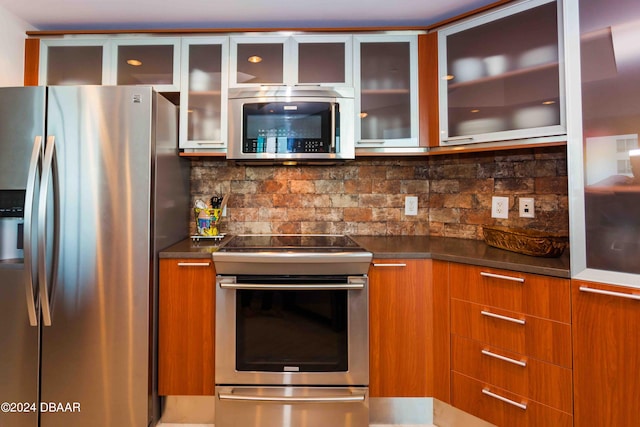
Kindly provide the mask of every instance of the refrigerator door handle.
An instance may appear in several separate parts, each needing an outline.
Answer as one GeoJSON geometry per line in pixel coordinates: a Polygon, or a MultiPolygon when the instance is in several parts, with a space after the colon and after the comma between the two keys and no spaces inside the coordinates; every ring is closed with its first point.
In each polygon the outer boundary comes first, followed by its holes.
{"type": "Polygon", "coordinates": [[[58,195],[57,182],[57,168],[55,142],[55,136],[48,136],[47,139],[43,164],[43,168],[39,198],[38,213],[38,269],[39,289],[43,326],[51,326],[52,322],[52,316],[51,303],[53,296],[53,288],[56,276],[57,264],[57,246],[54,241],[53,249],[52,266],[53,269],[52,274],[51,293],[49,290],[47,272],[47,213],[53,213],[54,217],[54,239],[59,239],[58,220],[58,201],[55,199],[58,195]],[[47,205],[49,194],[49,187],[50,181],[53,185],[54,204],[53,208],[47,205]]]}
{"type": "Polygon", "coordinates": [[[26,275],[25,285],[28,315],[30,326],[38,326],[38,294],[34,290],[33,260],[32,257],[32,222],[37,175],[41,165],[42,151],[42,136],[36,136],[34,139],[33,148],[29,167],[25,198],[24,213],[23,238],[24,268],[26,275]]]}

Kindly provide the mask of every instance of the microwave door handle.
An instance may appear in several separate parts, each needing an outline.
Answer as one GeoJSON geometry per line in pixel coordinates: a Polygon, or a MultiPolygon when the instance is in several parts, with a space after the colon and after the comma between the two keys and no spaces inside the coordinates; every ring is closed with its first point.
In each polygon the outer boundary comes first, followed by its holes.
{"type": "Polygon", "coordinates": [[[49,136],[47,140],[44,158],[43,168],[38,209],[38,268],[39,288],[43,322],[43,326],[51,326],[52,322],[51,309],[51,303],[53,295],[53,283],[55,282],[58,259],[58,254],[55,241],[54,244],[52,263],[52,275],[51,292],[49,292],[47,276],[47,241],[46,237],[47,213],[54,215],[54,240],[58,239],[59,233],[58,220],[58,202],[54,199],[58,197],[57,178],[57,169],[55,141],[55,137],[49,136]],[[52,210],[47,204],[49,192],[49,185],[50,181],[53,185],[54,206],[52,210]]]}
{"type": "Polygon", "coordinates": [[[331,146],[334,151],[336,150],[336,124],[337,118],[336,116],[337,112],[336,107],[336,103],[334,102],[332,103],[331,104],[331,146]]]}
{"type": "Polygon", "coordinates": [[[32,251],[32,222],[36,185],[37,187],[36,177],[40,167],[42,155],[42,136],[35,136],[29,167],[25,198],[24,214],[23,237],[24,268],[26,275],[25,285],[28,315],[30,326],[38,326],[38,295],[36,291],[34,294],[34,281],[32,251]]]}

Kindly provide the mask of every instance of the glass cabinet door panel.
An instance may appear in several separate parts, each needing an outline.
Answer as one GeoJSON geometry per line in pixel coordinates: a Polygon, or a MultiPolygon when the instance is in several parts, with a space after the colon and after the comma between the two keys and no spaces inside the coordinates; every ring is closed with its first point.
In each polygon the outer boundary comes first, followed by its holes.
{"type": "Polygon", "coordinates": [[[214,140],[218,141],[222,140],[221,129],[222,93],[221,89],[222,79],[222,45],[190,45],[189,50],[189,82],[188,105],[188,139],[193,141],[198,140],[214,140]]]}
{"type": "Polygon", "coordinates": [[[361,139],[366,140],[379,140],[411,138],[411,108],[410,73],[411,55],[410,42],[362,42],[360,46],[360,78],[361,90],[360,105],[361,139]]]}
{"type": "Polygon", "coordinates": [[[238,43],[236,52],[237,70],[236,83],[241,84],[282,84],[284,81],[284,43],[238,43]]]}
{"type": "Polygon", "coordinates": [[[47,46],[46,77],[46,85],[101,85],[103,74],[103,46],[47,46]]]}
{"type": "Polygon", "coordinates": [[[117,85],[170,85],[174,84],[174,45],[121,45],[117,47],[117,85]]]}
{"type": "Polygon", "coordinates": [[[441,59],[441,127],[442,140],[471,136],[475,142],[565,134],[564,128],[561,71],[559,58],[560,46],[557,3],[542,0],[502,10],[441,31],[441,45],[447,56],[441,59]]]}
{"type": "Polygon", "coordinates": [[[325,83],[346,83],[345,69],[345,43],[298,43],[298,83],[302,84],[325,83]]]}
{"type": "Polygon", "coordinates": [[[181,58],[180,125],[180,148],[190,152],[206,150],[211,150],[223,152],[226,148],[227,114],[228,65],[229,45],[227,37],[183,37],[181,48],[181,58]]]}
{"type": "Polygon", "coordinates": [[[640,156],[638,138],[640,131],[640,104],[637,99],[640,92],[640,3],[617,0],[606,1],[580,0],[580,38],[582,93],[582,121],[584,168],[584,189],[586,260],[587,268],[625,273],[640,274],[640,167],[640,156]]]}

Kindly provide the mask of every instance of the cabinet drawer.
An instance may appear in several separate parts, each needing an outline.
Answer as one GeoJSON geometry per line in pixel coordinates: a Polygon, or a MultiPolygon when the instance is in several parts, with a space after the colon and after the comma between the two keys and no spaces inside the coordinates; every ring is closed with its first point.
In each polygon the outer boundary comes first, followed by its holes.
{"type": "Polygon", "coordinates": [[[535,401],[473,379],[453,371],[452,376],[452,402],[455,407],[497,425],[499,427],[542,427],[546,426],[561,427],[571,427],[573,422],[570,414],[552,408],[535,401]]]}
{"type": "Polygon", "coordinates": [[[544,319],[459,300],[451,299],[451,333],[469,338],[500,348],[566,367],[572,368],[571,335],[571,328],[569,324],[544,319]]]}
{"type": "Polygon", "coordinates": [[[566,279],[474,266],[458,264],[452,264],[450,271],[451,297],[522,313],[563,322],[570,323],[571,316],[570,293],[570,281],[566,279]]]}
{"type": "Polygon", "coordinates": [[[453,370],[487,383],[545,404],[568,413],[572,413],[572,370],[519,354],[492,347],[476,341],[453,335],[452,340],[452,364],[453,370]]]}

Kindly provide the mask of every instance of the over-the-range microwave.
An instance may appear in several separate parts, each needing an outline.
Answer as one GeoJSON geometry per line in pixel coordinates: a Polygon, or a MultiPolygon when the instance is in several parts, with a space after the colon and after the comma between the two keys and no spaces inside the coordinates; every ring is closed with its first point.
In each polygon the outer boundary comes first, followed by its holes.
{"type": "Polygon", "coordinates": [[[229,135],[227,153],[227,158],[232,160],[295,163],[307,163],[351,160],[355,158],[354,105],[353,92],[348,88],[337,90],[321,87],[274,87],[269,86],[260,88],[229,90],[229,135]]]}

